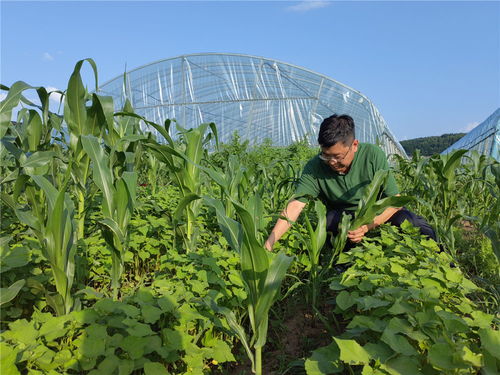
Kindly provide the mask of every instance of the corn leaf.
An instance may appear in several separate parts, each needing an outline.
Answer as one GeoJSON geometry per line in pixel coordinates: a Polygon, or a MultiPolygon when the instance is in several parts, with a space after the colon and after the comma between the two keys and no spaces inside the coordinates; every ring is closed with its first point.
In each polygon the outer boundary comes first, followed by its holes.
{"type": "Polygon", "coordinates": [[[0,102],[0,138],[3,138],[9,126],[11,121],[12,111],[18,104],[22,96],[22,92],[28,89],[35,88],[22,81],[17,81],[11,86],[5,99],[0,102]]]}
{"type": "Polygon", "coordinates": [[[108,159],[102,147],[101,147],[97,138],[93,136],[82,136],[81,139],[82,144],[85,151],[90,157],[94,165],[93,170],[94,181],[102,192],[104,201],[103,210],[104,216],[111,217],[114,210],[113,197],[115,193],[115,189],[113,185],[113,175],[108,165],[108,159]]]}
{"type": "Polygon", "coordinates": [[[222,232],[229,244],[233,249],[239,253],[241,253],[242,241],[242,229],[241,224],[225,215],[225,211],[224,207],[220,201],[209,197],[204,197],[204,201],[215,209],[218,222],[222,232]]]}
{"type": "Polygon", "coordinates": [[[254,356],[251,350],[243,327],[238,323],[236,318],[233,312],[227,308],[222,306],[217,305],[217,304],[213,299],[205,298],[204,301],[212,310],[223,315],[224,315],[229,326],[231,330],[240,340],[243,345],[252,364],[252,368],[255,368],[254,356]]]}
{"type": "Polygon", "coordinates": [[[29,147],[29,151],[34,152],[36,151],[39,145],[41,139],[42,133],[42,120],[39,114],[34,110],[29,110],[30,116],[27,126],[27,138],[29,147]]]}
{"type": "Polygon", "coordinates": [[[280,290],[282,282],[290,265],[292,264],[293,258],[286,255],[282,252],[281,252],[276,255],[270,254],[268,255],[272,258],[266,276],[264,287],[261,294],[258,297],[255,313],[256,316],[255,321],[258,331],[258,336],[254,347],[264,346],[267,336],[267,327],[269,310],[280,290]]]}

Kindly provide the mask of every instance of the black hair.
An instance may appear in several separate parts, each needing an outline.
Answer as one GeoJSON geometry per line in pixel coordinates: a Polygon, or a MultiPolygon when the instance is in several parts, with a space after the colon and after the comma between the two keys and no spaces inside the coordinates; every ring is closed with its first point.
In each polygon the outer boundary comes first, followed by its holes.
{"type": "Polygon", "coordinates": [[[318,142],[321,147],[330,147],[341,141],[345,146],[355,139],[355,129],[354,120],[348,115],[340,115],[334,114],[331,116],[324,119],[320,126],[318,137],[318,142]]]}

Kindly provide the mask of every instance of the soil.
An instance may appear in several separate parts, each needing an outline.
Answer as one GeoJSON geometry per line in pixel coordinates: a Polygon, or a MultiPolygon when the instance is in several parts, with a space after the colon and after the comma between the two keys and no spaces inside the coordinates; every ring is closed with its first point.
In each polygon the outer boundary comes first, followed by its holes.
{"type": "MultiPolygon", "coordinates": [[[[262,354],[263,370],[263,374],[268,375],[280,375],[284,373],[288,375],[300,374],[304,375],[303,361],[310,356],[311,352],[320,347],[328,345],[332,342],[331,336],[319,318],[313,315],[312,310],[309,306],[302,305],[286,306],[287,310],[286,315],[281,322],[269,327],[268,339],[262,354]],[[297,362],[297,366],[294,366],[293,362],[297,362]]],[[[229,375],[252,375],[251,364],[248,359],[245,363],[234,364],[220,374],[229,375]]],[[[331,316],[331,306],[325,305],[320,309],[323,316],[331,316]]]]}

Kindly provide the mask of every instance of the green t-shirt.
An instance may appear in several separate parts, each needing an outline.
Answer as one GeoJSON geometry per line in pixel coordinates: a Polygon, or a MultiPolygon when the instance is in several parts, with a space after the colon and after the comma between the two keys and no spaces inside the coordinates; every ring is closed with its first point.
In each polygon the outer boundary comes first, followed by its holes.
{"type": "MultiPolygon", "coordinates": [[[[326,205],[328,209],[354,209],[357,205],[362,196],[364,188],[371,182],[377,170],[389,170],[389,166],[384,151],[375,145],[367,143],[359,143],[359,144],[349,171],[344,175],[334,171],[324,162],[320,159],[318,155],[309,160],[304,169],[295,191],[294,198],[306,204],[309,197],[318,198],[326,205]]],[[[394,176],[390,173],[383,191],[383,196],[392,196],[398,194],[399,192],[394,176]]]]}

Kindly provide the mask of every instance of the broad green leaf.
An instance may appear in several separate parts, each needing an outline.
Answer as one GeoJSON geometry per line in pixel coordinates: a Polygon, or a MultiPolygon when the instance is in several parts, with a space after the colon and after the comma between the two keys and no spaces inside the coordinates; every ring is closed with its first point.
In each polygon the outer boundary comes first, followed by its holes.
{"type": "Polygon", "coordinates": [[[356,303],[356,300],[352,297],[350,293],[344,290],[340,292],[336,298],[336,302],[339,307],[343,310],[346,310],[356,303]]]}
{"type": "Polygon", "coordinates": [[[361,297],[357,298],[356,301],[357,302],[359,307],[363,310],[368,310],[379,307],[384,306],[390,305],[391,303],[390,301],[386,301],[369,295],[370,296],[361,297]]]}
{"type": "Polygon", "coordinates": [[[165,366],[160,363],[156,362],[146,362],[144,365],[144,374],[147,375],[167,375],[169,374],[166,369],[165,366]]]}
{"type": "Polygon", "coordinates": [[[471,315],[473,319],[473,326],[475,326],[481,328],[489,328],[491,327],[491,323],[493,319],[493,315],[485,313],[479,310],[478,310],[471,312],[471,315]]]}
{"type": "Polygon", "coordinates": [[[112,354],[113,355],[107,355],[99,364],[97,368],[97,374],[113,374],[117,368],[118,368],[120,363],[120,359],[116,356],[112,354]]]}
{"type": "Polygon", "coordinates": [[[370,356],[368,352],[354,340],[341,339],[334,337],[334,339],[338,346],[340,350],[340,358],[342,361],[352,365],[369,364],[370,360],[370,356]]]}
{"type": "Polygon", "coordinates": [[[391,262],[391,268],[390,266],[391,272],[395,273],[399,275],[403,275],[407,272],[406,271],[400,264],[393,262],[391,262]]]}
{"type": "Polygon", "coordinates": [[[354,328],[356,327],[367,328],[373,331],[379,332],[383,332],[386,327],[387,323],[386,321],[379,319],[375,317],[371,316],[356,315],[348,325],[347,328],[354,328]]]}
{"type": "Polygon", "coordinates": [[[151,328],[148,324],[140,323],[134,320],[134,324],[130,326],[130,327],[126,329],[128,333],[132,336],[137,337],[141,337],[148,336],[154,334],[154,333],[151,329],[151,328]]]}
{"type": "Polygon", "coordinates": [[[121,359],[118,368],[118,375],[130,375],[134,370],[134,362],[133,360],[125,359],[121,359]]]}
{"type": "Polygon", "coordinates": [[[64,336],[68,332],[69,328],[65,328],[65,326],[68,321],[67,315],[60,317],[52,317],[42,324],[40,328],[40,333],[39,331],[40,336],[45,336],[46,340],[50,342],[55,340],[58,338],[64,336]]]}
{"type": "Polygon", "coordinates": [[[163,343],[166,348],[171,351],[182,350],[184,349],[184,343],[186,340],[186,334],[180,332],[169,328],[166,328],[162,330],[163,343]]]}
{"type": "Polygon", "coordinates": [[[13,348],[4,342],[0,342],[0,367],[2,371],[2,375],[19,375],[21,374],[17,368],[16,365],[18,353],[18,349],[13,348]]]}
{"type": "Polygon", "coordinates": [[[417,353],[413,346],[411,346],[407,339],[401,335],[395,333],[389,329],[386,328],[384,332],[381,337],[381,340],[390,346],[395,352],[410,356],[417,355],[417,353]]]}
{"type": "Polygon", "coordinates": [[[436,368],[440,370],[452,370],[458,367],[456,363],[455,364],[453,358],[454,348],[448,344],[440,343],[436,343],[429,348],[428,354],[428,358],[431,364],[436,368]]]}
{"type": "Polygon", "coordinates": [[[442,320],[447,330],[452,334],[464,332],[468,332],[469,328],[468,324],[460,317],[453,313],[446,311],[442,310],[436,312],[437,314],[442,320]]]}
{"type": "Polygon", "coordinates": [[[483,362],[482,373],[485,375],[498,375],[500,372],[500,364],[498,360],[487,352],[483,352],[483,362]]]}
{"type": "Polygon", "coordinates": [[[18,268],[24,266],[29,263],[30,259],[30,255],[28,247],[20,246],[22,247],[12,247],[7,250],[3,251],[0,257],[1,261],[0,273],[8,271],[14,268],[18,268]]]}
{"type": "Polygon", "coordinates": [[[143,337],[127,336],[120,342],[120,347],[124,350],[130,355],[130,359],[137,360],[141,358],[144,354],[144,350],[147,343],[147,338],[143,337]]]}
{"type": "Polygon", "coordinates": [[[15,298],[25,283],[24,279],[17,281],[11,285],[7,288],[0,288],[0,306],[8,302],[9,302],[15,298]]]}
{"type": "Polygon", "coordinates": [[[478,332],[481,340],[481,347],[485,349],[493,356],[498,360],[500,360],[500,331],[492,329],[485,328],[481,328],[478,332]]]}
{"type": "Polygon", "coordinates": [[[378,360],[383,363],[385,363],[387,359],[393,356],[394,355],[394,351],[388,347],[385,343],[381,342],[374,343],[370,342],[363,347],[372,359],[377,360],[378,360]]]}
{"type": "Polygon", "coordinates": [[[482,363],[482,356],[481,354],[477,354],[473,352],[466,346],[465,345],[462,349],[462,359],[476,367],[481,367],[482,363]]]}
{"type": "Polygon", "coordinates": [[[215,345],[212,347],[213,351],[212,358],[216,361],[220,363],[232,361],[236,360],[231,350],[231,348],[226,342],[221,340],[217,340],[215,345]]]}
{"type": "Polygon", "coordinates": [[[446,272],[446,278],[450,281],[458,283],[462,282],[463,276],[459,271],[452,269],[447,269],[446,272]]]}
{"type": "Polygon", "coordinates": [[[419,369],[420,365],[418,360],[414,357],[409,357],[400,355],[395,358],[390,359],[386,363],[381,366],[381,368],[388,371],[392,375],[422,375],[419,369]]]}
{"type": "Polygon", "coordinates": [[[147,323],[151,324],[157,322],[161,316],[162,312],[162,310],[156,307],[149,304],[144,304],[141,308],[143,318],[145,323],[147,323]]]}
{"type": "Polygon", "coordinates": [[[324,375],[338,373],[342,373],[344,369],[343,365],[340,361],[340,351],[338,346],[334,343],[327,346],[317,349],[313,351],[311,357],[308,358],[305,363],[305,368],[307,375],[324,375]]]}
{"type": "Polygon", "coordinates": [[[6,331],[2,333],[3,338],[10,340],[14,342],[19,342],[24,344],[29,347],[30,346],[36,345],[36,340],[39,336],[39,330],[35,326],[35,322],[33,321],[29,322],[25,319],[19,319],[9,324],[10,330],[6,331]]]}

